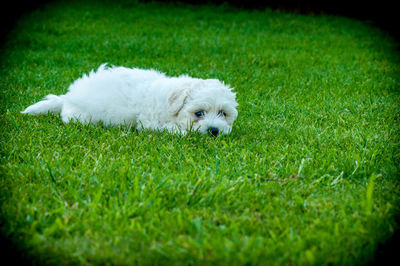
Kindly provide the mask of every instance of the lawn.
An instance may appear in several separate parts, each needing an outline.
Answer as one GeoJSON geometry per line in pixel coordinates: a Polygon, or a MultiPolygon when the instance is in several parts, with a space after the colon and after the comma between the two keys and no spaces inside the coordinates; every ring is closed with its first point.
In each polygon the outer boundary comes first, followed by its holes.
{"type": "Polygon", "coordinates": [[[400,155],[399,121],[400,117],[400,57],[396,44],[387,34],[370,24],[342,17],[323,15],[301,15],[269,10],[242,10],[227,6],[199,6],[153,3],[139,4],[122,1],[118,3],[82,0],[54,2],[23,16],[9,34],[0,51],[1,122],[0,141],[0,221],[2,234],[12,241],[26,258],[40,264],[106,264],[161,265],[246,264],[343,265],[364,264],[372,261],[378,246],[391,236],[397,228],[396,219],[399,215],[400,191],[399,175],[400,155]],[[198,78],[217,78],[234,87],[237,94],[239,116],[230,135],[215,138],[192,133],[184,136],[125,128],[108,128],[98,125],[63,124],[57,115],[31,116],[19,114],[23,109],[50,93],[63,95],[71,82],[104,62],[129,67],[153,68],[171,75],[187,74],[198,78]]]}

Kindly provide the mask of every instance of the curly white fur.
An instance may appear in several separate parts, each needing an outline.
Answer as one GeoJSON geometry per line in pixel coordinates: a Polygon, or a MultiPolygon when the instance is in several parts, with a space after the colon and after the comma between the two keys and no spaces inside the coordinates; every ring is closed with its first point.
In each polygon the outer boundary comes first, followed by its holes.
{"type": "Polygon", "coordinates": [[[103,124],[112,126],[121,125],[135,126],[139,129],[166,130],[173,132],[186,133],[189,129],[197,130],[202,133],[210,133],[214,135],[220,133],[227,134],[231,131],[232,125],[237,116],[235,94],[230,87],[215,79],[200,79],[187,76],[169,77],[155,70],[145,70],[136,68],[114,67],[108,67],[103,63],[96,72],[92,70],[89,75],[85,75],[71,84],[66,94],[58,96],[50,94],[43,100],[26,108],[22,113],[34,115],[52,113],[60,114],[63,122],[77,121],[85,124],[103,122],[103,124]]]}

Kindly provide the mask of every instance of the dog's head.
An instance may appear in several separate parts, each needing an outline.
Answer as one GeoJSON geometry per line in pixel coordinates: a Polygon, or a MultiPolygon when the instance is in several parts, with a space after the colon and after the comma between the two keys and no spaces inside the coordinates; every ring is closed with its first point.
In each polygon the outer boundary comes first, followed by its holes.
{"type": "Polygon", "coordinates": [[[179,127],[186,130],[190,129],[197,130],[204,134],[208,133],[215,136],[219,134],[226,134],[230,133],[233,124],[238,114],[236,108],[238,104],[235,99],[235,94],[230,87],[225,85],[217,79],[207,79],[207,80],[187,78],[178,87],[173,89],[168,98],[168,106],[170,114],[175,117],[179,127]]]}

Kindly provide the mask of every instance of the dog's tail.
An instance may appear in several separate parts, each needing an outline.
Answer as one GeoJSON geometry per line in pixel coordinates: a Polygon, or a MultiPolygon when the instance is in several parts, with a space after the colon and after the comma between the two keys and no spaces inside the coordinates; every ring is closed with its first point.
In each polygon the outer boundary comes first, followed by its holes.
{"type": "Polygon", "coordinates": [[[58,114],[61,112],[63,104],[63,99],[59,96],[54,95],[50,94],[45,97],[45,99],[32,105],[28,107],[23,111],[20,113],[26,114],[35,115],[51,113],[58,114]]]}

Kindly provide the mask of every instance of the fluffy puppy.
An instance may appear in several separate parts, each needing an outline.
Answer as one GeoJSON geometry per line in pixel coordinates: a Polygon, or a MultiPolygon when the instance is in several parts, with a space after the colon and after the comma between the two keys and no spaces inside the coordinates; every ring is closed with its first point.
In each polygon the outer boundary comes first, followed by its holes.
{"type": "Polygon", "coordinates": [[[238,113],[236,109],[238,105],[235,99],[235,95],[230,87],[216,79],[203,79],[193,78],[185,75],[177,77],[169,77],[155,70],[145,70],[136,68],[114,67],[108,67],[104,63],[96,71],[92,70],[89,74],[78,79],[70,85],[66,94],[58,96],[50,94],[43,100],[26,108],[22,113],[34,115],[51,113],[60,114],[63,122],[67,123],[71,121],[78,122],[85,124],[103,122],[104,125],[115,126],[120,125],[135,126],[139,129],[164,130],[175,133],[179,132],[184,134],[189,130],[197,130],[202,133],[209,133],[215,136],[219,134],[229,134],[238,113]]]}

